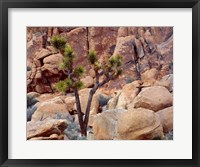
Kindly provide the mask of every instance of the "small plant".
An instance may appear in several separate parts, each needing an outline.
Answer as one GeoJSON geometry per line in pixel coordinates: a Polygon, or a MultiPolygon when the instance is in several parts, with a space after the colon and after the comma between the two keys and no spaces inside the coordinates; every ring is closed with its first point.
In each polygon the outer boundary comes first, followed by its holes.
{"type": "Polygon", "coordinates": [[[100,93],[98,100],[99,98],[99,105],[102,107],[106,105],[107,105],[107,104],[110,99],[110,97],[107,97],[101,94],[100,93]]]}
{"type": "Polygon", "coordinates": [[[52,37],[50,42],[51,42],[52,45],[58,49],[59,48],[64,48],[64,47],[66,43],[66,39],[64,37],[56,36],[58,35],[52,37]]]}

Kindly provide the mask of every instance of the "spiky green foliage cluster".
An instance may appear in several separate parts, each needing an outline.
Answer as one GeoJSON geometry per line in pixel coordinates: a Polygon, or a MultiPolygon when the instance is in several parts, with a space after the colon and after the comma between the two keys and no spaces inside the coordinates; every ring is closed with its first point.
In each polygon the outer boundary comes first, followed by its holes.
{"type": "Polygon", "coordinates": [[[81,81],[79,80],[73,84],[73,87],[77,88],[79,90],[84,88],[84,83],[81,81]]]}
{"type": "Polygon", "coordinates": [[[110,67],[118,67],[122,66],[123,61],[123,57],[120,55],[115,55],[117,56],[113,56],[109,58],[109,63],[110,67]]]}
{"type": "Polygon", "coordinates": [[[72,86],[72,80],[70,79],[64,79],[66,80],[62,80],[56,83],[55,87],[58,91],[63,92],[64,92],[72,86]]]}
{"type": "Polygon", "coordinates": [[[66,44],[66,45],[64,49],[64,56],[69,57],[69,58],[74,59],[75,58],[75,54],[72,48],[69,44],[66,44]]]}
{"type": "Polygon", "coordinates": [[[86,70],[85,69],[83,66],[79,66],[75,68],[73,72],[73,76],[77,78],[79,78],[84,75],[86,70]]]}
{"type": "Polygon", "coordinates": [[[94,64],[97,62],[97,56],[95,51],[93,50],[91,51],[90,51],[88,55],[88,59],[89,63],[94,64]]]}
{"type": "Polygon", "coordinates": [[[62,63],[61,62],[59,66],[61,70],[72,69],[73,63],[75,58],[75,54],[72,48],[69,44],[66,44],[64,50],[64,55],[62,63]]]}
{"type": "Polygon", "coordinates": [[[52,45],[58,49],[64,48],[67,41],[66,40],[64,37],[61,37],[57,35],[55,36],[53,36],[50,41],[52,45]]]}
{"type": "Polygon", "coordinates": [[[74,68],[73,65],[76,55],[75,54],[72,47],[68,44],[65,42],[67,42],[65,38],[58,36],[53,36],[51,40],[51,44],[55,47],[59,49],[63,55],[63,59],[61,63],[59,65],[60,70],[63,70],[64,73],[68,75],[68,79],[62,80],[58,82],[55,86],[56,89],[61,92],[65,92],[71,88],[74,89],[80,89],[84,87],[83,81],[82,83],[80,80],[82,76],[83,76],[85,72],[85,68],[81,66],[74,68]]]}

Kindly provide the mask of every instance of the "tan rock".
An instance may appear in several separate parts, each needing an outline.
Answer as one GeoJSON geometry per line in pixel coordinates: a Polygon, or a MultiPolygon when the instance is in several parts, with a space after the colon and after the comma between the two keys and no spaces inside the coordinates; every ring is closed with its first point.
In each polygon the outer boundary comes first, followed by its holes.
{"type": "Polygon", "coordinates": [[[119,116],[121,113],[127,111],[125,110],[108,110],[110,111],[106,111],[100,114],[97,114],[94,120],[93,125],[94,138],[97,140],[113,140],[116,134],[117,121],[118,121],[119,116]]]}
{"type": "Polygon", "coordinates": [[[143,86],[151,86],[155,83],[157,78],[158,78],[158,73],[157,69],[153,68],[149,70],[148,70],[141,74],[141,79],[143,83],[143,86]]]}
{"type": "Polygon", "coordinates": [[[64,135],[63,134],[59,135],[57,134],[53,134],[48,137],[35,137],[28,140],[64,140],[64,135]]]}
{"type": "Polygon", "coordinates": [[[118,99],[121,93],[121,91],[118,91],[117,93],[116,91],[116,95],[108,101],[108,108],[109,110],[114,109],[115,109],[118,102],[118,99]]]}
{"type": "Polygon", "coordinates": [[[124,37],[128,36],[128,28],[126,27],[120,27],[118,30],[118,37],[124,37]]]}
{"type": "Polygon", "coordinates": [[[43,62],[44,64],[41,69],[47,77],[51,76],[55,74],[58,74],[60,70],[59,71],[59,67],[60,63],[62,63],[63,56],[60,54],[53,54],[55,55],[51,55],[43,59],[43,62]]]}
{"type": "Polygon", "coordinates": [[[127,105],[133,102],[134,98],[138,95],[139,91],[139,88],[141,84],[141,81],[134,81],[134,82],[127,84],[123,87],[120,95],[118,99],[118,101],[116,107],[118,109],[122,108],[127,109],[127,105]]]}
{"type": "Polygon", "coordinates": [[[87,76],[84,78],[80,80],[83,82],[85,88],[89,88],[93,86],[94,84],[94,80],[91,76],[87,76]]]}
{"type": "Polygon", "coordinates": [[[89,117],[88,126],[89,126],[93,127],[93,124],[95,119],[97,115],[94,115],[92,113],[89,117]]]}
{"type": "Polygon", "coordinates": [[[49,64],[54,65],[62,61],[63,57],[63,55],[61,54],[54,54],[52,55],[51,55],[43,59],[43,63],[45,64],[49,64]]]}
{"type": "Polygon", "coordinates": [[[135,45],[138,57],[140,58],[144,57],[145,54],[144,53],[143,47],[140,41],[140,40],[135,38],[135,45]]]}
{"type": "Polygon", "coordinates": [[[158,114],[160,120],[163,127],[163,131],[166,133],[172,130],[173,130],[173,107],[170,107],[166,108],[155,113],[158,114]]]}
{"type": "Polygon", "coordinates": [[[35,91],[39,93],[52,93],[52,90],[50,86],[48,85],[41,84],[37,84],[35,87],[35,91]]]}
{"type": "Polygon", "coordinates": [[[117,135],[115,139],[122,140],[139,140],[150,139],[150,140],[158,137],[162,139],[164,137],[163,132],[162,126],[157,115],[153,111],[141,108],[137,108],[139,109],[130,110],[126,112],[121,113],[121,114],[118,120],[117,127],[117,135]]]}
{"type": "Polygon", "coordinates": [[[168,79],[167,81],[154,81],[156,82],[152,85],[157,86],[161,86],[166,88],[171,92],[172,91],[171,87],[172,89],[171,83],[168,79]]]}
{"type": "Polygon", "coordinates": [[[37,109],[32,116],[32,121],[38,121],[42,120],[59,119],[67,119],[71,120],[72,118],[67,109],[65,104],[62,100],[57,97],[57,98],[42,102],[36,107],[38,107],[37,109]]]}
{"type": "Polygon", "coordinates": [[[89,70],[89,75],[93,78],[97,77],[96,76],[95,71],[92,69],[89,70]]]}
{"type": "Polygon", "coordinates": [[[34,97],[35,98],[40,96],[40,94],[36,92],[30,92],[26,95],[32,97],[34,97]]]}
{"type": "Polygon", "coordinates": [[[140,107],[148,109],[155,111],[155,112],[170,106],[172,106],[173,100],[172,96],[168,90],[164,87],[158,86],[151,86],[153,87],[144,88],[136,97],[133,102],[135,108],[140,108],[140,107]]]}
{"type": "Polygon", "coordinates": [[[55,47],[51,46],[47,46],[47,50],[51,52],[51,54],[57,54],[58,52],[58,51],[55,47]]]}
{"type": "Polygon", "coordinates": [[[66,106],[66,107],[68,111],[72,111],[76,102],[75,99],[75,97],[67,97],[66,99],[65,97],[65,101],[64,99],[66,106]]]}
{"type": "Polygon", "coordinates": [[[46,49],[42,49],[36,54],[35,58],[36,56],[36,59],[42,59],[50,55],[52,53],[48,50],[46,49]]]}
{"type": "Polygon", "coordinates": [[[39,60],[35,58],[33,60],[35,65],[37,66],[35,67],[41,67],[42,65],[40,61],[41,60],[39,60]]]}
{"type": "Polygon", "coordinates": [[[169,87],[167,87],[170,92],[173,92],[173,74],[170,74],[163,76],[160,81],[163,82],[169,83],[166,85],[169,87]]]}
{"type": "Polygon", "coordinates": [[[63,132],[67,127],[67,121],[65,120],[60,120],[53,119],[49,120],[33,122],[27,122],[27,139],[29,139],[37,137],[51,137],[55,138],[55,135],[51,136],[52,134],[56,134],[59,135],[63,134],[63,132]]]}

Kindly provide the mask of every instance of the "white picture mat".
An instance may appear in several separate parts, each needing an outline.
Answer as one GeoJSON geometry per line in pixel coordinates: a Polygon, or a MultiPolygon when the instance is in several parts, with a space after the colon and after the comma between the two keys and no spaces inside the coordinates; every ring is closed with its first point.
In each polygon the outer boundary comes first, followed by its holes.
{"type": "Polygon", "coordinates": [[[192,9],[9,9],[9,58],[9,121],[9,137],[8,159],[89,159],[150,159],[192,159],[192,9]],[[67,141],[26,141],[26,26],[174,26],[174,53],[173,57],[174,63],[174,141],[161,141],[157,140],[153,141],[67,141]]]}

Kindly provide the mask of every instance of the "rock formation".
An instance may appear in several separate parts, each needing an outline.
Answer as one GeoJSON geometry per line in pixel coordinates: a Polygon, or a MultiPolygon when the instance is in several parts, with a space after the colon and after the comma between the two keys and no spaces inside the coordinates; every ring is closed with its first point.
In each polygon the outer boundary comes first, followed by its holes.
{"type": "Polygon", "coordinates": [[[84,139],[97,140],[143,140],[166,139],[163,135],[170,134],[173,140],[173,27],[27,27],[27,96],[37,99],[32,106],[29,106],[29,110],[32,114],[30,119],[27,123],[27,140],[70,140],[84,139]],[[80,135],[80,130],[76,107],[75,94],[71,91],[63,93],[58,93],[54,86],[57,82],[66,78],[66,74],[60,69],[60,64],[63,59],[62,54],[56,49],[50,45],[50,38],[55,35],[59,35],[66,38],[68,43],[72,46],[77,57],[75,66],[82,64],[86,69],[86,74],[81,80],[84,84],[84,88],[78,91],[83,115],[84,116],[89,95],[91,88],[95,83],[95,71],[89,68],[87,57],[90,50],[94,49],[97,53],[100,62],[104,62],[107,57],[119,54],[123,56],[123,74],[114,80],[108,82],[95,93],[93,97],[90,109],[90,114],[88,126],[88,137],[83,139],[80,135]]]}

